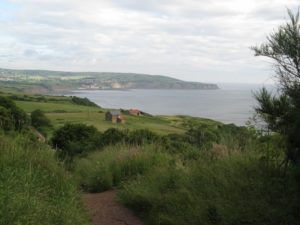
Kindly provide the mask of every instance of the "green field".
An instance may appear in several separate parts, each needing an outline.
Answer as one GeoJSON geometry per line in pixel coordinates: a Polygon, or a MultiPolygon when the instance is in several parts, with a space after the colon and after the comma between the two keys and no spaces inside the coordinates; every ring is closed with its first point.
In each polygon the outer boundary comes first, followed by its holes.
{"type": "MultiPolygon", "coordinates": [[[[133,130],[134,129],[142,129],[146,128],[151,130],[160,134],[179,133],[183,133],[185,130],[182,125],[184,119],[180,117],[170,117],[164,116],[164,117],[145,115],[139,116],[125,115],[125,123],[121,124],[116,124],[105,120],[105,114],[108,109],[103,109],[99,107],[93,107],[78,105],[70,102],[69,97],[52,97],[46,98],[46,102],[28,101],[15,101],[18,106],[28,113],[30,113],[37,109],[43,110],[55,128],[57,128],[68,122],[75,123],[84,123],[88,125],[92,125],[96,127],[99,131],[104,131],[110,128],[116,128],[133,130]],[[55,101],[50,100],[55,98],[55,101]]],[[[36,97],[30,96],[34,99],[36,97]]]]}

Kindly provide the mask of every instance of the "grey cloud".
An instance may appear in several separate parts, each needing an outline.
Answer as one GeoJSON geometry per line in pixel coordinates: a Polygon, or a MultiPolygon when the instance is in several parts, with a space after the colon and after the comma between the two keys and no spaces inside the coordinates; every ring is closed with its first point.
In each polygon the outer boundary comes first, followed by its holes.
{"type": "Polygon", "coordinates": [[[91,0],[87,1],[73,0],[60,1],[56,0],[13,0],[15,4],[19,5],[20,9],[11,21],[0,21],[0,46],[13,45],[13,48],[0,47],[0,67],[14,65],[20,68],[26,67],[37,68],[68,70],[79,70],[135,72],[172,75],[178,78],[203,81],[234,80],[240,74],[240,80],[261,80],[258,76],[250,75],[251,73],[269,75],[268,65],[264,66],[263,61],[259,66],[248,47],[263,41],[266,34],[283,21],[285,14],[285,5],[295,1],[285,0],[270,4],[273,0],[253,0],[253,5],[249,5],[249,9],[243,8],[244,0],[232,0],[228,1],[214,0],[207,1],[197,0],[147,0],[143,1],[131,0],[99,0],[91,0]]]}

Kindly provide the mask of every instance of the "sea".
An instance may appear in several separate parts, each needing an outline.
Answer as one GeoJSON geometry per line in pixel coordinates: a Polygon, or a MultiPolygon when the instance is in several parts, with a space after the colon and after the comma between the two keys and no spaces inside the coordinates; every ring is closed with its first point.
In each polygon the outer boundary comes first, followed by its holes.
{"type": "MultiPolygon", "coordinates": [[[[118,109],[126,109],[135,108],[154,115],[187,115],[197,117],[213,119],[227,124],[232,123],[241,126],[245,124],[254,114],[254,108],[256,104],[254,93],[264,86],[266,85],[258,84],[217,84],[221,89],[213,90],[146,90],[142,89],[124,90],[87,90],[73,91],[70,95],[81,97],[86,97],[100,106],[105,108],[118,109]]],[[[267,84],[267,89],[272,89],[273,87],[267,84]]]]}

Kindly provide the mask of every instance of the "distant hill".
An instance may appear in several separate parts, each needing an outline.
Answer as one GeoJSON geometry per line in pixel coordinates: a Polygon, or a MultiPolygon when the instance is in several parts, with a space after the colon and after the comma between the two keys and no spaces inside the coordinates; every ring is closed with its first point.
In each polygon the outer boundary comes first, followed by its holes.
{"type": "Polygon", "coordinates": [[[198,89],[202,90],[217,89],[219,88],[216,84],[195,82],[189,82],[180,80],[165,76],[128,73],[97,72],[66,72],[42,70],[22,70],[0,69],[0,84],[10,88],[21,89],[18,91],[25,91],[28,89],[38,92],[58,92],[82,89],[91,90],[127,89],[198,89]]]}

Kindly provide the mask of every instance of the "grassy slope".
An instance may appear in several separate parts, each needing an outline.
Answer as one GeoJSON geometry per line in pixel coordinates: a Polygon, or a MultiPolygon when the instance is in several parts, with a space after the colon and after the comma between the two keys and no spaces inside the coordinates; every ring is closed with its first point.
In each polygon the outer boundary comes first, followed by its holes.
{"type": "Polygon", "coordinates": [[[50,119],[55,128],[61,126],[67,122],[78,123],[83,123],[94,126],[101,131],[105,131],[107,129],[112,127],[116,128],[127,129],[141,129],[146,128],[150,129],[155,132],[162,134],[175,133],[180,133],[184,132],[184,130],[179,123],[173,123],[171,119],[167,119],[167,117],[136,116],[126,115],[125,117],[127,121],[123,124],[114,124],[108,121],[105,121],[105,112],[107,111],[100,108],[94,107],[90,107],[78,105],[73,104],[67,101],[49,102],[16,101],[17,105],[24,110],[29,113],[37,109],[40,109],[46,112],[46,116],[50,119]]]}
{"type": "Polygon", "coordinates": [[[152,145],[134,146],[119,145],[108,147],[101,151],[97,151],[90,154],[85,158],[76,159],[74,173],[84,189],[91,192],[101,191],[116,187],[122,202],[134,210],[147,225],[197,225],[201,224],[216,225],[231,225],[236,224],[258,225],[263,224],[268,225],[299,224],[295,210],[297,205],[295,183],[290,171],[284,176],[273,161],[261,161],[262,152],[248,149],[244,152],[232,149],[226,154],[213,157],[210,153],[216,152],[215,149],[200,152],[198,156],[191,160],[182,158],[179,154],[169,152],[160,146],[152,145]]]}
{"type": "Polygon", "coordinates": [[[21,225],[19,224],[34,225],[40,224],[47,225],[82,225],[89,224],[83,208],[79,198],[79,194],[75,183],[68,173],[63,169],[55,159],[53,152],[48,146],[32,141],[30,136],[22,134],[11,136],[7,136],[0,133],[0,225],[21,225]]]}

